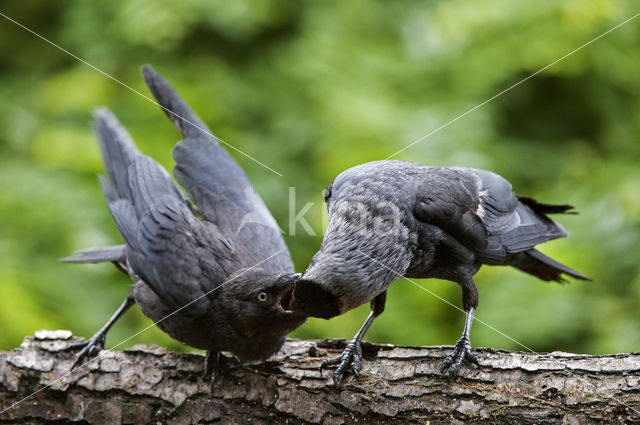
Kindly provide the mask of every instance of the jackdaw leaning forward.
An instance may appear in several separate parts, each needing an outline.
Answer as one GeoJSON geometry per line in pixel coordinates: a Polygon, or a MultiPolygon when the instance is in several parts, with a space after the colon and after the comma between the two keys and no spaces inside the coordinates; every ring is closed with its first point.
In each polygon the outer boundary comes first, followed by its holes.
{"type": "Polygon", "coordinates": [[[137,303],[144,313],[173,338],[193,347],[206,350],[205,372],[215,376],[222,351],[230,351],[243,361],[267,358],[281,347],[287,334],[304,322],[305,316],[289,310],[295,278],[292,261],[278,226],[243,171],[172,87],[149,66],[143,66],[142,74],[153,95],[184,138],[173,149],[172,154],[176,164],[172,173],[188,194],[193,204],[185,196],[166,171],[154,160],[140,153],[127,132],[106,108],[95,111],[94,128],[101,145],[107,176],[100,176],[101,185],[114,219],[125,241],[125,245],[79,251],[62,261],[77,262],[113,262],[136,282],[124,302],[99,332],[86,342],[76,358],[74,366],[85,356],[96,355],[104,346],[107,331],[130,306],[137,303]]]}
{"type": "Polygon", "coordinates": [[[340,356],[323,362],[323,366],[338,365],[334,373],[335,384],[348,368],[358,375],[362,358],[360,342],[374,319],[384,310],[387,288],[400,277],[445,279],[458,283],[462,290],[462,302],[466,315],[464,330],[452,353],[444,361],[443,370],[456,375],[464,360],[479,364],[472,352],[469,336],[474,313],[478,305],[478,295],[473,277],[483,264],[512,266],[546,281],[563,281],[563,274],[585,280],[589,278],[539,252],[533,247],[549,240],[567,236],[569,232],[546,216],[552,213],[569,213],[573,206],[544,204],[528,197],[514,195],[509,181],[489,171],[460,167],[445,168],[425,166],[405,161],[390,160],[365,163],[342,172],[326,190],[326,200],[329,212],[329,224],[320,248],[296,285],[294,292],[294,304],[310,316],[328,319],[367,302],[371,302],[371,311],[365,323],[340,356]]]}

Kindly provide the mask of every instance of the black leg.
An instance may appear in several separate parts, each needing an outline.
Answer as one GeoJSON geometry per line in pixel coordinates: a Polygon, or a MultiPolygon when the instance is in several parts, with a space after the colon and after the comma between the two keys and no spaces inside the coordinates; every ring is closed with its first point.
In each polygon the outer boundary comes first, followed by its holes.
{"type": "Polygon", "coordinates": [[[384,310],[386,299],[386,291],[377,296],[371,302],[371,311],[363,325],[353,339],[348,343],[346,348],[340,356],[330,359],[324,360],[321,365],[321,369],[328,366],[338,365],[333,374],[334,385],[337,386],[341,378],[347,369],[351,369],[355,376],[359,378],[359,372],[361,367],[362,355],[361,343],[362,339],[375,318],[381,314],[384,310]]]}
{"type": "Polygon", "coordinates": [[[464,361],[470,362],[480,367],[477,357],[472,354],[470,340],[469,336],[471,328],[475,310],[478,304],[478,296],[476,286],[471,278],[461,284],[463,295],[463,305],[465,309],[466,317],[465,323],[462,335],[456,344],[453,352],[446,357],[441,369],[442,372],[446,372],[450,375],[456,375],[464,361]]]}
{"type": "Polygon", "coordinates": [[[135,302],[132,292],[130,292],[125,300],[102,328],[87,341],[67,347],[73,349],[82,347],[81,351],[75,356],[75,360],[70,370],[74,370],[84,356],[90,357],[98,355],[100,351],[104,348],[107,333],[111,327],[135,302]]]}
{"type": "Polygon", "coordinates": [[[222,355],[220,351],[208,350],[205,357],[204,366],[204,377],[210,376],[210,381],[211,389],[213,389],[214,382],[219,373],[220,367],[220,362],[222,355]]]}
{"type": "Polygon", "coordinates": [[[449,375],[456,375],[464,361],[468,361],[478,366],[480,366],[476,356],[472,354],[469,334],[474,313],[474,309],[473,308],[466,312],[466,317],[465,326],[461,337],[456,344],[453,352],[446,357],[441,368],[442,372],[448,372],[449,375]]]}

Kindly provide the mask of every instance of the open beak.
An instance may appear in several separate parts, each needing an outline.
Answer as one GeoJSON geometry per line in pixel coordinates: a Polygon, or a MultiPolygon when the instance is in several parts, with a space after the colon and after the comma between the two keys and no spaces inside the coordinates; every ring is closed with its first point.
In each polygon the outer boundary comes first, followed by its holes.
{"type": "Polygon", "coordinates": [[[281,313],[285,313],[289,314],[292,313],[291,308],[291,303],[293,299],[293,295],[295,287],[294,283],[290,288],[285,291],[281,296],[278,303],[277,308],[281,313]]]}

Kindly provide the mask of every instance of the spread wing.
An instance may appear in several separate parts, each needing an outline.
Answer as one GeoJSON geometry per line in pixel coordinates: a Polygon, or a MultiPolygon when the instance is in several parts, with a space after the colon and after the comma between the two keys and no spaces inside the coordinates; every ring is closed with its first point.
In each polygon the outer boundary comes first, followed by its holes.
{"type": "Polygon", "coordinates": [[[279,274],[293,272],[293,265],[279,227],[261,199],[257,194],[243,170],[220,144],[203,122],[165,80],[161,77],[148,65],[141,69],[145,80],[153,94],[174,124],[185,138],[173,149],[173,156],[176,162],[173,172],[176,178],[187,191],[204,219],[217,225],[235,248],[243,251],[237,260],[244,262],[244,266],[249,267],[273,255],[273,257],[260,266],[268,271],[279,274]]]}
{"type": "Polygon", "coordinates": [[[192,302],[188,310],[192,314],[200,315],[205,313],[209,307],[208,293],[213,297],[215,289],[224,283],[230,274],[223,266],[231,260],[231,253],[217,233],[215,226],[198,220],[184,203],[168,196],[164,196],[156,200],[141,220],[137,240],[142,254],[133,266],[171,308],[178,308],[192,302]]]}
{"type": "MultiPolygon", "coordinates": [[[[223,269],[230,250],[214,224],[199,221],[190,208],[186,198],[165,170],[155,161],[139,152],[124,129],[108,110],[96,110],[94,126],[103,150],[107,176],[99,178],[114,219],[126,243],[127,260],[134,273],[138,275],[171,307],[178,308],[197,298],[225,281],[226,274],[223,269]]],[[[202,299],[188,310],[197,314],[202,313],[207,306],[207,300],[202,299]]]]}

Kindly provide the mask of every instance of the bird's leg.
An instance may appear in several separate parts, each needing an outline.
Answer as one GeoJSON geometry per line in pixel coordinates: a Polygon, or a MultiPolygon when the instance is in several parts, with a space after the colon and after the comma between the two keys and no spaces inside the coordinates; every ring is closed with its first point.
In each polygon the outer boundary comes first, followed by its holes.
{"type": "Polygon", "coordinates": [[[456,375],[465,360],[480,367],[477,357],[472,354],[469,336],[475,310],[478,304],[478,294],[473,280],[470,279],[461,284],[463,292],[463,305],[465,309],[466,317],[465,323],[462,335],[456,344],[453,352],[446,357],[441,368],[442,372],[448,372],[449,375],[456,375]]]}
{"type": "Polygon", "coordinates": [[[356,377],[359,377],[359,372],[361,367],[362,355],[361,343],[362,339],[375,318],[383,312],[386,300],[386,291],[373,298],[375,299],[371,301],[371,311],[363,325],[353,339],[349,342],[341,355],[331,359],[324,360],[321,365],[321,369],[328,366],[338,365],[333,374],[334,385],[337,386],[345,371],[350,368],[356,377]]]}
{"type": "Polygon", "coordinates": [[[204,377],[210,376],[210,381],[211,389],[213,389],[214,382],[219,373],[220,369],[220,361],[222,357],[222,352],[215,350],[208,350],[205,357],[204,364],[204,377]]]}
{"type": "Polygon", "coordinates": [[[131,306],[136,303],[131,290],[125,300],[102,328],[87,341],[69,346],[68,349],[73,349],[82,347],[81,351],[75,356],[75,360],[70,370],[74,370],[82,358],[86,356],[88,357],[97,356],[104,347],[107,333],[111,327],[131,306]]]}
{"type": "Polygon", "coordinates": [[[449,375],[456,375],[464,361],[469,361],[479,367],[479,363],[477,358],[471,351],[471,346],[469,337],[469,333],[474,313],[474,309],[472,308],[466,312],[466,317],[465,326],[461,337],[456,344],[453,352],[446,357],[442,367],[442,372],[447,371],[449,375]]]}

